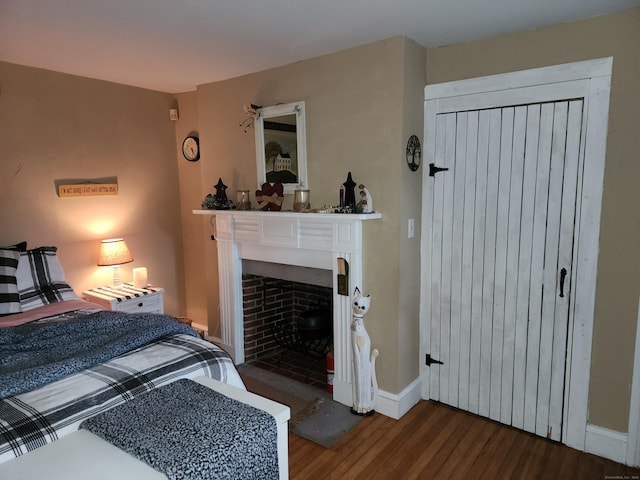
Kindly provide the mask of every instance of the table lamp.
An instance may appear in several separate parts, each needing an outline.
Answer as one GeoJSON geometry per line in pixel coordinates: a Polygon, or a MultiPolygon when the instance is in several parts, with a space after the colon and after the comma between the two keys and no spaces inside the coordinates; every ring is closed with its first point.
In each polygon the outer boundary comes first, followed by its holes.
{"type": "Polygon", "coordinates": [[[128,263],[133,261],[130,251],[125,242],[122,238],[103,239],[101,242],[97,266],[113,266],[113,286],[117,287],[121,285],[119,273],[120,264],[128,263]]]}

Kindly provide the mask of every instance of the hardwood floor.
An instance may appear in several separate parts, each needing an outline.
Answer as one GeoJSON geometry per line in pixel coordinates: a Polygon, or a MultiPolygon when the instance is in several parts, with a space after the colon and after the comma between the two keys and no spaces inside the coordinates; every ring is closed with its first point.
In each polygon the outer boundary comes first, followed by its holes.
{"type": "Polygon", "coordinates": [[[290,433],[289,438],[289,466],[291,480],[322,479],[390,479],[397,480],[420,479],[511,479],[640,479],[640,470],[618,464],[462,411],[435,402],[421,401],[399,421],[377,414],[364,419],[329,449],[290,433]]]}

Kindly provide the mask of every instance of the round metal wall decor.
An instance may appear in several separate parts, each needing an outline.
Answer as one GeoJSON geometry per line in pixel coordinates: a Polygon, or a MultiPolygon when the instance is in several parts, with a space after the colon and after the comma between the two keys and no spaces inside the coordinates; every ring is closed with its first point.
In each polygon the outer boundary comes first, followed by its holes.
{"type": "Polygon", "coordinates": [[[406,158],[407,164],[411,171],[415,171],[419,168],[421,161],[421,147],[419,138],[415,135],[412,135],[408,140],[406,150],[406,158]]]}

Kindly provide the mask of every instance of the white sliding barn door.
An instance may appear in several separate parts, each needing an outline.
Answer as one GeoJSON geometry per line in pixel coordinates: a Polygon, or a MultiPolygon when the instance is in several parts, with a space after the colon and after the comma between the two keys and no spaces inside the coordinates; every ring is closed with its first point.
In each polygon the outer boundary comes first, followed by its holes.
{"type": "Polygon", "coordinates": [[[590,79],[540,84],[524,79],[532,84],[517,88],[511,85],[502,90],[491,86],[481,93],[463,92],[466,80],[449,90],[452,94],[439,97],[439,85],[425,103],[425,170],[423,174],[423,213],[421,287],[421,373],[423,398],[436,400],[582,449],[586,419],[586,402],[568,394],[571,381],[575,391],[586,391],[588,384],[567,375],[573,354],[578,367],[588,369],[592,318],[582,319],[574,332],[574,317],[580,313],[579,299],[592,306],[596,281],[582,265],[596,260],[598,232],[580,232],[581,221],[593,227],[592,214],[583,211],[594,192],[583,195],[588,182],[595,182],[598,214],[600,209],[601,183],[586,168],[585,149],[590,146],[588,120],[590,79]],[[429,175],[429,163],[444,170],[429,175]],[[588,328],[588,346],[573,339],[584,338],[588,328]],[[572,433],[562,432],[568,417],[572,433]],[[567,408],[572,407],[573,416],[567,417],[567,408]]]}

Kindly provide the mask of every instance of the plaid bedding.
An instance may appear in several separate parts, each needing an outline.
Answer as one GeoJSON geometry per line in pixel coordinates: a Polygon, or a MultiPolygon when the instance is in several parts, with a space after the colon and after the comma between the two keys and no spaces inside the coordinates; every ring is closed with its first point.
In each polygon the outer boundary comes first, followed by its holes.
{"type": "Polygon", "coordinates": [[[86,419],[135,397],[140,394],[182,378],[193,378],[204,375],[244,389],[244,385],[229,356],[216,346],[197,337],[180,334],[162,338],[126,354],[56,381],[35,390],[0,400],[0,462],[19,456],[76,430],[81,422],[86,419]]]}
{"type": "Polygon", "coordinates": [[[175,334],[198,335],[193,329],[169,316],[149,313],[128,313],[116,311],[98,311],[98,312],[54,322],[33,322],[13,327],[0,329],[0,399],[26,392],[126,353],[134,349],[145,345],[156,339],[175,334]]]}

